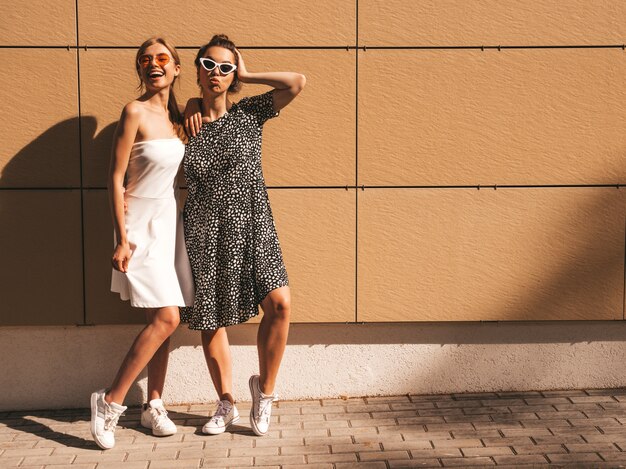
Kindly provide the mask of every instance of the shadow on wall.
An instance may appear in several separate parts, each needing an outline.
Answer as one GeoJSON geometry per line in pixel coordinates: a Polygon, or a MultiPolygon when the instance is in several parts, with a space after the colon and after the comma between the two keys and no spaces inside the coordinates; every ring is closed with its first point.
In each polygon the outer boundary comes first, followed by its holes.
{"type": "MultiPolygon", "coordinates": [[[[32,180],[33,175],[44,175],[49,172],[53,173],[57,171],[56,166],[58,162],[54,157],[63,158],[67,151],[68,142],[76,142],[78,129],[80,128],[82,145],[88,148],[102,148],[110,145],[117,122],[108,125],[96,135],[97,121],[94,116],[84,116],[80,118],[73,118],[57,123],[20,150],[3,168],[0,177],[0,187],[24,187],[23,180],[32,180]]],[[[46,188],[50,184],[29,184],[25,187],[46,188]]],[[[55,189],[79,189],[79,184],[63,187],[55,187],[55,189]]],[[[80,164],[78,160],[72,166],[79,175],[80,164]]],[[[78,184],[79,179],[75,178],[78,184]]]]}
{"type": "MultiPolygon", "coordinates": [[[[97,119],[91,115],[64,120],[51,127],[15,154],[4,167],[0,175],[0,187],[19,190],[0,190],[0,240],[4,246],[10,246],[19,261],[3,264],[0,273],[3,300],[0,309],[0,325],[85,325],[85,306],[83,302],[83,267],[81,239],[83,231],[88,242],[88,227],[82,230],[80,220],[108,228],[110,235],[105,235],[108,246],[100,252],[85,248],[85,265],[87,273],[95,269],[89,262],[107,262],[112,250],[112,227],[108,210],[90,210],[85,202],[85,213],[81,218],[80,196],[80,162],[76,144],[79,127],[81,132],[83,167],[88,157],[107,160],[90,162],[89,167],[108,168],[109,151],[117,122],[108,125],[97,133],[97,119]],[[62,185],[52,185],[49,180],[72,181],[62,185]],[[76,153],[76,160],[68,162],[72,157],[67,152],[76,153]],[[47,180],[48,173],[54,175],[47,180]]],[[[110,364],[99,376],[85,375],[86,381],[73,384],[85,395],[109,383],[124,356],[120,355],[119,361],[110,364]],[[104,382],[93,382],[104,378],[104,382]]],[[[136,382],[128,396],[129,401],[141,403],[142,389],[136,382]]],[[[84,188],[85,201],[93,194],[103,195],[105,187],[84,188]]],[[[102,288],[101,298],[109,294],[110,276],[107,281],[90,289],[102,288]]],[[[125,355],[132,342],[115,344],[125,355]]],[[[111,269],[107,263],[103,270],[111,269]]],[[[139,314],[139,321],[143,320],[143,314],[139,314]]]]}
{"type": "MultiPolygon", "coordinates": [[[[63,189],[78,189],[80,179],[76,177],[76,184],[59,187],[52,187],[47,184],[25,184],[21,181],[34,179],[45,180],[45,174],[58,172],[57,166],[59,162],[54,158],[66,154],[69,143],[78,141],[77,133],[80,129],[82,137],[83,159],[83,165],[85,161],[85,149],[101,148],[110,148],[117,122],[108,125],[95,135],[98,127],[96,118],[92,116],[85,116],[67,119],[51,127],[15,154],[2,170],[0,177],[0,187],[13,187],[63,189]]],[[[72,165],[78,175],[80,164],[77,159],[72,165]]],[[[106,163],[108,168],[108,153],[106,163]]],[[[98,158],[103,157],[99,153],[98,158]]]]}
{"type": "Polygon", "coordinates": [[[0,243],[11,247],[7,254],[9,259],[0,270],[0,283],[3,287],[3,301],[0,319],[0,325],[56,325],[79,324],[84,323],[84,311],[82,285],[82,240],[80,196],[80,155],[78,143],[78,131],[81,126],[83,144],[109,146],[115,125],[109,125],[96,135],[97,122],[93,116],[64,120],[51,127],[7,160],[0,174],[0,215],[0,243]]]}

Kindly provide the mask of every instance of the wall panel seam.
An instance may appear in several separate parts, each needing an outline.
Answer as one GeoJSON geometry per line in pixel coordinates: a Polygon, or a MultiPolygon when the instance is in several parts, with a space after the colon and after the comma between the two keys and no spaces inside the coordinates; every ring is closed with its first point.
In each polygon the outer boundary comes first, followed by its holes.
{"type": "MultiPolygon", "coordinates": [[[[359,183],[358,153],[359,147],[359,136],[358,132],[359,122],[359,89],[358,85],[359,77],[359,6],[358,0],[355,0],[355,6],[356,10],[355,15],[355,39],[356,43],[355,58],[355,187],[358,187],[359,183]]],[[[358,323],[358,296],[359,292],[358,288],[359,276],[358,238],[358,207],[359,198],[358,189],[355,192],[355,243],[354,247],[355,251],[354,304],[354,321],[358,323]]]]}
{"type": "MultiPolygon", "coordinates": [[[[86,51],[91,50],[134,50],[138,49],[139,45],[57,45],[20,45],[0,44],[0,49],[64,49],[69,51],[77,49],[86,51]]],[[[238,46],[237,49],[248,50],[344,50],[348,51],[357,49],[356,45],[335,45],[331,46],[325,45],[298,46],[294,45],[286,46],[238,46]]],[[[176,50],[198,50],[202,45],[196,46],[176,46],[176,50]]]]}
{"type": "Polygon", "coordinates": [[[622,183],[607,184],[493,184],[447,185],[359,185],[354,188],[363,190],[370,189],[451,189],[489,190],[508,189],[561,189],[584,188],[603,188],[620,189],[626,185],[622,183]]]}
{"type": "MultiPolygon", "coordinates": [[[[551,189],[596,188],[621,189],[626,186],[626,183],[607,184],[522,184],[518,185],[514,184],[492,184],[488,185],[482,184],[460,185],[368,185],[364,184],[358,185],[278,185],[280,186],[266,185],[267,189],[272,190],[352,190],[360,189],[360,191],[382,189],[413,189],[436,190],[448,190],[452,189],[459,190],[487,190],[510,189],[551,189]]],[[[0,191],[57,191],[90,190],[96,191],[101,190],[108,190],[103,186],[38,186],[26,187],[20,186],[18,187],[0,187],[0,191]]],[[[184,185],[179,189],[187,189],[184,185]]]]}
{"type": "MultiPolygon", "coordinates": [[[[321,45],[299,46],[295,45],[283,46],[270,45],[252,46],[238,46],[239,49],[246,50],[359,50],[365,51],[370,50],[424,50],[428,51],[435,50],[495,50],[499,51],[506,50],[572,49],[617,49],[626,50],[626,44],[596,44],[582,45],[568,44],[546,45],[428,45],[358,45],[321,45]]],[[[31,45],[18,45],[0,44],[0,49],[64,49],[69,50],[73,49],[94,50],[136,50],[140,45],[31,45]]],[[[177,50],[198,50],[199,46],[177,46],[177,50]]]]}
{"type": "MultiPolygon", "coordinates": [[[[80,62],[80,49],[76,48],[77,68],[77,77],[78,133],[79,154],[80,188],[80,214],[81,236],[81,256],[82,278],[82,291],[83,313],[82,325],[86,324],[87,320],[86,301],[86,281],[85,258],[85,231],[84,194],[83,165],[82,130],[81,85],[80,62]]],[[[75,16],[76,44],[78,47],[79,41],[79,9],[78,0],[75,0],[75,16]]]]}
{"type": "Polygon", "coordinates": [[[427,46],[421,45],[405,45],[371,46],[365,45],[356,47],[364,51],[371,50],[423,50],[427,51],[436,50],[495,50],[499,51],[506,50],[526,50],[549,49],[617,49],[626,50],[626,44],[599,44],[581,45],[562,44],[558,45],[446,45],[448,46],[440,45],[427,46]]]}

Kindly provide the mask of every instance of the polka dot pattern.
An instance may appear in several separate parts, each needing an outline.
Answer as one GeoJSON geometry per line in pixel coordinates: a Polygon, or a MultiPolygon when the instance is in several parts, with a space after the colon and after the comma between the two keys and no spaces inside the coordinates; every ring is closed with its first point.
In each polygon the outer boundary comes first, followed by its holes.
{"type": "Polygon", "coordinates": [[[187,143],[183,162],[188,189],[188,196],[184,211],[185,239],[195,282],[195,299],[192,307],[181,308],[181,320],[189,323],[189,329],[210,330],[245,322],[258,314],[258,304],[273,289],[288,285],[288,279],[275,227],[261,165],[262,127],[267,120],[279,114],[273,108],[273,91],[260,95],[244,98],[232,105],[227,113],[215,121],[203,124],[199,133],[187,143]]]}

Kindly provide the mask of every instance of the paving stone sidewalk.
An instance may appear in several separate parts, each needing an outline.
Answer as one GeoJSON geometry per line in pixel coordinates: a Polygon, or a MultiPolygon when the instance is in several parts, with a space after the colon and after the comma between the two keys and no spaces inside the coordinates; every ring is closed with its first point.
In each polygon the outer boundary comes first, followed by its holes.
{"type": "Polygon", "coordinates": [[[424,395],[279,402],[274,409],[270,434],[264,437],[257,437],[251,432],[248,422],[249,403],[237,404],[243,419],[227,433],[216,436],[204,436],[200,431],[212,409],[213,405],[169,406],[170,415],[180,429],[175,436],[160,438],[154,437],[139,425],[140,408],[130,408],[121,419],[117,432],[117,445],[113,450],[102,451],[92,442],[89,432],[89,412],[85,409],[0,412],[0,468],[107,469],[232,468],[258,466],[275,468],[342,469],[352,468],[377,469],[411,467],[626,467],[626,389],[592,390],[424,395]]]}

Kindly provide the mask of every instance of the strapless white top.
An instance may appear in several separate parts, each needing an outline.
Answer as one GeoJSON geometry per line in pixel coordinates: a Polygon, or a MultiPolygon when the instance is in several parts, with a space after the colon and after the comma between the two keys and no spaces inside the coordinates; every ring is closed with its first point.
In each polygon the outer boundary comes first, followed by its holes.
{"type": "Polygon", "coordinates": [[[151,198],[170,198],[175,196],[176,176],[184,155],[184,145],[179,138],[168,138],[166,139],[156,139],[143,141],[133,144],[127,170],[127,177],[126,194],[134,197],[151,198]]]}

